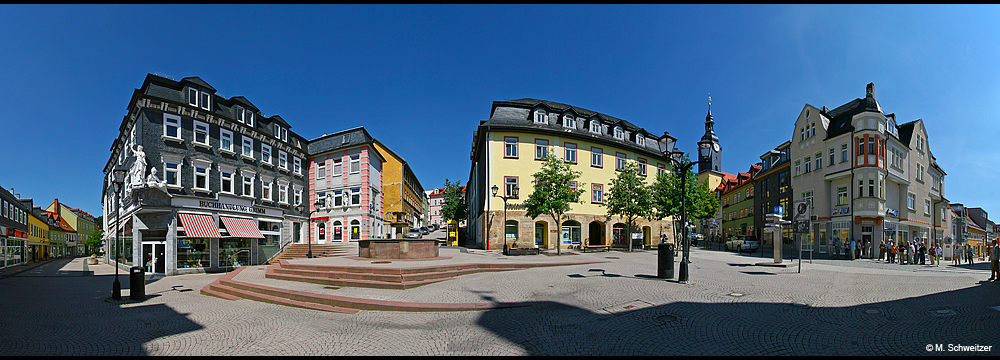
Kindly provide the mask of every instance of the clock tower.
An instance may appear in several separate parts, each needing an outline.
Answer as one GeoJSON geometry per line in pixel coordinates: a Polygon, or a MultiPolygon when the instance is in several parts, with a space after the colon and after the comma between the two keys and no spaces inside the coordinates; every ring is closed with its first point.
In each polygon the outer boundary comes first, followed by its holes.
{"type": "Polygon", "coordinates": [[[721,173],[721,147],[719,143],[719,139],[714,132],[714,121],[711,112],[711,97],[709,97],[709,108],[705,123],[705,133],[698,143],[699,160],[698,169],[699,174],[710,172],[721,173]]]}

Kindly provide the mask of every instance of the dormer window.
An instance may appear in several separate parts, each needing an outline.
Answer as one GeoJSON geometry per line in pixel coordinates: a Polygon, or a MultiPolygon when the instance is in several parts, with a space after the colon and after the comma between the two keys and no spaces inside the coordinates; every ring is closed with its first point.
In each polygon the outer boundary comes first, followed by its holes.
{"type": "Polygon", "coordinates": [[[575,120],[572,116],[568,115],[564,115],[563,120],[563,126],[569,128],[575,128],[575,120]]]}
{"type": "Polygon", "coordinates": [[[540,124],[545,124],[548,122],[548,118],[547,113],[543,110],[536,110],[535,115],[534,122],[540,124]]]}
{"type": "Polygon", "coordinates": [[[254,121],[254,113],[251,111],[246,111],[246,124],[249,126],[253,127],[254,121]]]}
{"type": "Polygon", "coordinates": [[[600,122],[595,119],[596,120],[591,120],[590,125],[590,131],[594,133],[600,133],[600,122]]]}
{"type": "Polygon", "coordinates": [[[615,138],[620,140],[624,140],[625,134],[623,130],[619,127],[615,127],[614,130],[614,136],[615,138]]]}
{"type": "Polygon", "coordinates": [[[644,139],[641,135],[637,135],[636,138],[636,143],[640,146],[644,146],[644,139]]]}
{"type": "Polygon", "coordinates": [[[188,104],[192,106],[198,106],[209,111],[210,107],[211,94],[207,92],[198,90],[194,88],[188,88],[188,104]]]}
{"type": "Polygon", "coordinates": [[[235,114],[236,120],[240,122],[240,123],[244,123],[245,115],[245,110],[244,108],[240,106],[236,106],[235,109],[235,114]]]}
{"type": "Polygon", "coordinates": [[[211,98],[209,93],[203,91],[201,92],[200,93],[200,97],[199,106],[204,109],[209,110],[210,108],[210,100],[211,98]]]}
{"type": "Polygon", "coordinates": [[[198,100],[198,90],[193,88],[189,88],[188,91],[188,104],[192,106],[197,106],[198,100]]]}
{"type": "Polygon", "coordinates": [[[287,129],[285,129],[278,124],[274,124],[274,131],[273,136],[283,141],[287,141],[287,129]]]}

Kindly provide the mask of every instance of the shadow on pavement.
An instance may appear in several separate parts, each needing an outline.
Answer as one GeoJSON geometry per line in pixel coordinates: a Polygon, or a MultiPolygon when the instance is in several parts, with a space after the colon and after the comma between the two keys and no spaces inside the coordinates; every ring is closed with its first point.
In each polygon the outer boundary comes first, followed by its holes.
{"type": "MultiPolygon", "coordinates": [[[[1000,353],[1000,312],[992,307],[1000,305],[1000,284],[980,282],[977,286],[916,297],[844,307],[815,307],[810,304],[793,303],[753,302],[753,292],[737,297],[719,293],[720,303],[682,302],[653,305],[639,299],[621,304],[611,304],[603,309],[591,310],[551,301],[532,302],[531,306],[484,311],[477,325],[521,347],[528,355],[867,355],[939,355],[958,354],[926,351],[927,344],[951,344],[992,346],[991,351],[965,354],[994,355],[1000,353]]],[[[666,286],[664,291],[682,291],[683,287],[666,286]]]]}

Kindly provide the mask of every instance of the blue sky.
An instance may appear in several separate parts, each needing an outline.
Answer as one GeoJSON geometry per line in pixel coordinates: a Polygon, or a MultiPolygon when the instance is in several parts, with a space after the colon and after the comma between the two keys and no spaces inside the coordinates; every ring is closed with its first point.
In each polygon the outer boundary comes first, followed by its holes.
{"type": "Polygon", "coordinates": [[[488,119],[492,101],[531,97],[564,103],[625,119],[655,134],[667,131],[679,139],[680,150],[692,151],[703,132],[708,96],[723,149],[723,172],[746,171],[763,153],[793,136],[793,122],[805,104],[834,108],[864,95],[865,85],[874,81],[878,100],[886,113],[895,113],[900,124],[921,118],[928,128],[930,149],[946,173],[946,195],[950,201],[1000,212],[996,188],[998,150],[995,144],[1000,128],[994,109],[1000,99],[1000,5],[627,5],[522,5],[500,6],[448,5],[294,5],[0,5],[0,128],[4,129],[0,162],[0,185],[45,206],[54,199],[99,215],[102,172],[132,92],[148,73],[201,77],[226,97],[243,95],[268,115],[281,115],[306,139],[361,125],[407,160],[425,190],[443,185],[445,179],[468,181],[472,134],[480,120],[488,119]]]}

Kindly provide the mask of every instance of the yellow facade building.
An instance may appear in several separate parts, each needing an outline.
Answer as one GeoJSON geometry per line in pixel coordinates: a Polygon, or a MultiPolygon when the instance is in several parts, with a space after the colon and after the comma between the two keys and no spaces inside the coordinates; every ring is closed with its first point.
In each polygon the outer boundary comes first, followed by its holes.
{"type": "Polygon", "coordinates": [[[423,197],[425,197],[424,191],[419,181],[403,157],[390,149],[383,143],[377,139],[373,139],[373,143],[379,154],[384,154],[385,161],[382,165],[382,184],[384,221],[387,229],[392,229],[388,233],[390,238],[402,238],[411,227],[419,227],[423,225],[424,215],[423,197]]]}
{"type": "MultiPolygon", "coordinates": [[[[543,249],[578,248],[584,245],[599,245],[628,248],[625,220],[617,217],[608,218],[603,199],[619,169],[629,162],[637,163],[642,174],[651,185],[659,172],[668,171],[671,167],[665,151],[668,134],[656,136],[624,120],[570,105],[535,99],[494,101],[490,119],[482,122],[474,135],[471,157],[472,162],[467,189],[469,238],[465,244],[491,250],[503,249],[505,243],[523,247],[538,247],[543,249]],[[550,152],[570,163],[572,169],[582,174],[574,185],[581,193],[580,202],[571,204],[571,211],[566,214],[560,230],[550,216],[541,215],[534,219],[526,216],[523,201],[531,194],[533,187],[533,174],[537,172],[550,152]],[[505,221],[505,203],[501,196],[513,196],[507,200],[505,221]],[[512,195],[514,186],[520,188],[516,197],[512,195]],[[499,189],[494,197],[492,189],[495,185],[499,189]]],[[[630,232],[648,245],[674,241],[672,218],[659,220],[639,219],[630,232]]]]}

